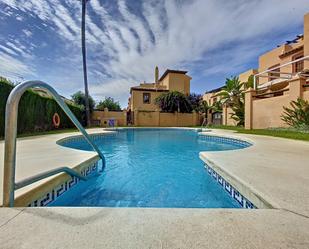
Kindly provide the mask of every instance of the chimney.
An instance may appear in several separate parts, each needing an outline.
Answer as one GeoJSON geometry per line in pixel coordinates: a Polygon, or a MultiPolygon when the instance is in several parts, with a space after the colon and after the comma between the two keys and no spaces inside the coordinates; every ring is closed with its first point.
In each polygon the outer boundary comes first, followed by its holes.
{"type": "Polygon", "coordinates": [[[159,70],[157,65],[155,68],[155,83],[158,84],[159,78],[159,70]]]}

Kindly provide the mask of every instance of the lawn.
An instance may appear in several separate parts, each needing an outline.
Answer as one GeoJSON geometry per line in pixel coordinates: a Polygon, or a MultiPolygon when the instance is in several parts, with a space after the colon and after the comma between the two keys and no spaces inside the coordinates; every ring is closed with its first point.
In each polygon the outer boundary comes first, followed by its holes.
{"type": "Polygon", "coordinates": [[[286,129],[282,128],[272,129],[257,129],[247,130],[242,127],[228,126],[224,126],[220,125],[222,126],[209,126],[209,128],[219,129],[232,130],[237,131],[237,133],[250,134],[259,135],[263,135],[277,137],[300,140],[309,141],[309,132],[298,131],[293,129],[286,129]]]}
{"type": "MultiPolygon", "coordinates": [[[[298,140],[309,141],[309,132],[303,132],[290,129],[259,129],[247,130],[242,127],[229,126],[217,125],[214,125],[206,127],[208,128],[230,130],[236,131],[238,133],[246,134],[263,135],[277,137],[292,139],[298,140]]],[[[54,130],[50,131],[26,133],[18,135],[19,139],[21,137],[26,137],[42,135],[46,135],[64,133],[75,132],[79,130],[72,128],[68,129],[66,129],[54,130]]],[[[4,139],[0,136],[0,140],[4,139]]],[[[197,128],[202,128],[199,126],[197,126],[197,128]]]]}
{"type": "MultiPolygon", "coordinates": [[[[17,137],[19,138],[26,137],[37,136],[42,135],[46,135],[57,134],[64,133],[75,132],[79,131],[75,128],[69,128],[67,129],[63,129],[47,131],[39,131],[28,133],[19,134],[17,137]]],[[[0,136],[0,140],[2,140],[5,138],[0,136]]]]}

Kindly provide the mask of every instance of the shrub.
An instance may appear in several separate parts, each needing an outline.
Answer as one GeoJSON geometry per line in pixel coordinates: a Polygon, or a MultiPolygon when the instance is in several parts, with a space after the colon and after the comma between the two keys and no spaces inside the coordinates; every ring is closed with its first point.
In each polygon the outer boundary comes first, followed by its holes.
{"type": "Polygon", "coordinates": [[[295,127],[293,128],[309,129],[309,102],[303,99],[299,98],[298,97],[297,101],[293,101],[290,103],[291,107],[292,108],[284,107],[283,106],[284,111],[281,117],[281,118],[284,122],[290,126],[295,127]]]}
{"type": "Polygon", "coordinates": [[[191,104],[188,99],[184,94],[177,91],[171,91],[173,92],[169,92],[161,94],[160,96],[155,99],[155,103],[160,107],[163,112],[176,112],[188,113],[192,112],[192,108],[191,104]]]}

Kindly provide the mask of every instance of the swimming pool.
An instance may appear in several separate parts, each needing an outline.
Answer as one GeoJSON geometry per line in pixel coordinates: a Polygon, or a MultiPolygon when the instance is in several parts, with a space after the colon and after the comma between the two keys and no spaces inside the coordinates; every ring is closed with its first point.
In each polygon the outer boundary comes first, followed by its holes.
{"type": "MultiPolygon", "coordinates": [[[[215,138],[205,139],[194,130],[178,129],[124,129],[109,135],[93,136],[93,138],[106,157],[106,168],[101,175],[91,176],[88,181],[82,182],[53,202],[50,206],[93,206],[116,207],[156,207],[209,208],[240,208],[239,203],[228,195],[212,177],[208,174],[203,162],[199,158],[199,151],[218,151],[240,149],[250,145],[246,143],[238,143],[228,140],[215,138]]],[[[60,143],[64,146],[84,150],[92,150],[88,143],[81,139],[77,140],[71,139],[60,143]]]]}

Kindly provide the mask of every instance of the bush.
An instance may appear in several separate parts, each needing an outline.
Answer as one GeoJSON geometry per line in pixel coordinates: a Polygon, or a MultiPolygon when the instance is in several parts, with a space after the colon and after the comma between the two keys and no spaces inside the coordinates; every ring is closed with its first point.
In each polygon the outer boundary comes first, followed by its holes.
{"type": "Polygon", "coordinates": [[[293,101],[290,103],[291,107],[292,108],[284,107],[283,106],[284,112],[281,117],[284,122],[290,126],[301,129],[309,129],[309,102],[303,99],[299,98],[298,97],[297,101],[293,101]]]}
{"type": "MultiPolygon", "coordinates": [[[[30,90],[25,92],[21,99],[19,104],[18,119],[18,126],[17,128],[18,134],[27,133],[35,131],[46,131],[55,129],[52,120],[53,115],[57,112],[59,114],[61,121],[59,129],[64,128],[70,128],[74,127],[74,125],[58,105],[55,100],[47,97],[43,97],[34,92],[30,90]]],[[[5,115],[5,108],[7,99],[14,86],[4,79],[0,77],[0,137],[4,137],[5,115]]],[[[79,107],[68,104],[70,109],[81,123],[84,124],[84,116],[83,111],[79,107]]]]}

